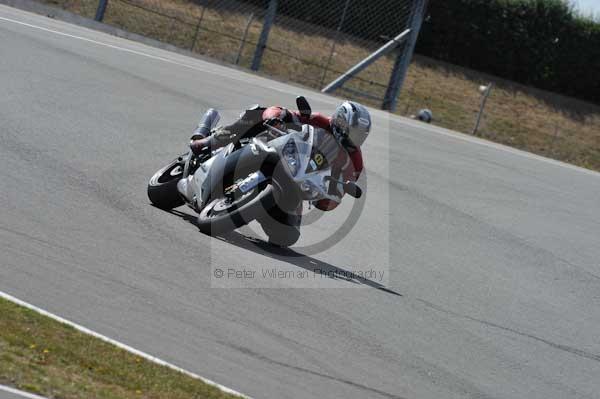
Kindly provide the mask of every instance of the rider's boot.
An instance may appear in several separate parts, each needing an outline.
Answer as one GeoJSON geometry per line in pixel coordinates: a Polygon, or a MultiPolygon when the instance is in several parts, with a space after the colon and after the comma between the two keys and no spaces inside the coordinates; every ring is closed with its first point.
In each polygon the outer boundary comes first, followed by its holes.
{"type": "Polygon", "coordinates": [[[198,137],[200,140],[193,145],[197,148],[201,146],[208,147],[211,149],[217,149],[237,141],[246,135],[251,133],[258,129],[265,129],[262,127],[263,119],[263,114],[264,108],[256,106],[245,111],[240,115],[239,119],[229,125],[217,127],[210,132],[208,137],[202,131],[201,135],[204,137],[198,137]]]}
{"type": "Polygon", "coordinates": [[[218,111],[212,108],[211,108],[204,114],[192,136],[192,140],[205,138],[209,136],[218,123],[220,119],[220,115],[218,111]]]}

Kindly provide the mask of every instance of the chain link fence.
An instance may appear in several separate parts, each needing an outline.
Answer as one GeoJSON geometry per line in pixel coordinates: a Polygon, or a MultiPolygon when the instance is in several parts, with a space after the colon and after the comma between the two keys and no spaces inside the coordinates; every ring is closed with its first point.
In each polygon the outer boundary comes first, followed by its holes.
{"type": "Polygon", "coordinates": [[[600,171],[600,107],[586,102],[529,87],[464,68],[416,55],[406,78],[397,113],[413,118],[420,109],[430,109],[433,114],[433,123],[460,132],[471,134],[540,155],[600,171]],[[488,86],[492,82],[492,86],[481,116],[481,122],[476,133],[474,132],[483,97],[481,86],[488,86]]]}
{"type": "MultiPolygon", "coordinates": [[[[45,0],[93,19],[98,8],[98,1],[106,6],[100,18],[105,23],[190,50],[197,53],[256,70],[281,79],[320,89],[410,26],[415,7],[426,0],[384,0],[376,2],[367,2],[356,0],[333,0],[325,2],[317,0],[69,0],[45,0]],[[266,41],[260,41],[266,25],[270,27],[266,41]],[[257,61],[257,52],[262,56],[257,61]]],[[[395,52],[383,56],[340,88],[340,94],[380,107],[385,96],[396,59],[406,48],[407,42],[400,45],[395,52]]]]}
{"type": "MultiPolygon", "coordinates": [[[[426,0],[383,0],[375,2],[352,0],[242,0],[108,0],[103,21],[120,28],[178,46],[225,62],[259,70],[277,78],[320,89],[407,28],[419,28],[422,20],[427,21],[426,0]],[[265,24],[271,14],[270,28],[264,42],[265,24]]],[[[481,103],[479,86],[494,82],[476,135],[521,149],[600,171],[600,108],[583,102],[544,92],[423,57],[412,58],[411,42],[407,41],[352,78],[336,91],[339,96],[353,99],[375,106],[381,106],[400,61],[411,62],[404,84],[395,113],[407,116],[414,116],[420,109],[427,108],[432,111],[434,124],[469,134],[473,133],[481,103]]],[[[90,18],[95,18],[100,0],[43,0],[90,18]]]]}
{"type": "MultiPolygon", "coordinates": [[[[391,39],[408,28],[410,13],[416,1],[408,0],[382,0],[378,5],[365,7],[365,3],[357,0],[340,0],[324,2],[306,1],[304,7],[291,2],[281,2],[267,45],[263,62],[264,72],[320,89],[335,79],[357,63],[368,56],[391,39]],[[305,13],[307,7],[313,7],[312,13],[307,17],[305,13]]],[[[393,53],[379,59],[340,88],[341,94],[381,105],[390,78],[397,53],[393,53]]]]}

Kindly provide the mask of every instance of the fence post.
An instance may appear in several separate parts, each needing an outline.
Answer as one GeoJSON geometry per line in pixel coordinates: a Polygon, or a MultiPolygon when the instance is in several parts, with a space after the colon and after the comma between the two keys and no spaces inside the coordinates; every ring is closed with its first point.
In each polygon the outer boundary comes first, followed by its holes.
{"type": "Polygon", "coordinates": [[[485,107],[488,98],[491,92],[493,85],[492,81],[486,86],[481,86],[480,89],[482,95],[482,99],[480,105],[480,109],[478,113],[475,126],[472,132],[472,134],[476,136],[480,125],[481,120],[485,107]]]}
{"type": "Polygon", "coordinates": [[[240,61],[243,50],[244,47],[246,42],[250,27],[252,23],[254,17],[254,13],[251,13],[246,24],[246,25],[242,38],[241,42],[235,62],[236,65],[238,65],[240,61]]]}
{"type": "Polygon", "coordinates": [[[555,145],[557,140],[558,139],[560,134],[559,131],[559,127],[557,122],[555,125],[555,129],[553,138],[550,145],[550,152],[551,152],[553,157],[556,157],[555,145]]]}
{"type": "Polygon", "coordinates": [[[338,38],[344,23],[345,19],[351,0],[346,0],[346,2],[336,31],[334,35],[333,42],[331,47],[329,56],[322,75],[319,87],[323,86],[327,73],[330,66],[337,42],[338,38]]]}
{"type": "Polygon", "coordinates": [[[108,0],[99,0],[95,18],[96,21],[102,22],[103,20],[106,9],[107,8],[108,0]]]}
{"type": "Polygon", "coordinates": [[[260,67],[264,51],[266,47],[269,34],[271,28],[274,22],[277,10],[277,6],[278,0],[270,0],[263,24],[263,28],[257,44],[255,52],[251,67],[252,70],[257,71],[261,68],[260,67]]]}
{"type": "Polygon", "coordinates": [[[397,56],[390,78],[382,106],[382,110],[395,111],[399,94],[402,88],[414,51],[414,50],[423,21],[426,9],[427,0],[415,0],[411,13],[409,21],[411,32],[409,37],[401,52],[397,56]]]}
{"type": "Polygon", "coordinates": [[[192,40],[192,44],[190,50],[191,51],[193,52],[197,41],[200,29],[204,17],[205,9],[206,11],[206,6],[203,6],[201,14],[198,22],[196,28],[194,36],[192,40]]]}

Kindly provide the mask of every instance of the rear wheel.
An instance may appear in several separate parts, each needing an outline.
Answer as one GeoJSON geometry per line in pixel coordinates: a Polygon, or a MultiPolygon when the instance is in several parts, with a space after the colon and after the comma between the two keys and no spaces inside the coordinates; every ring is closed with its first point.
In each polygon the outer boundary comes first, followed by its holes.
{"type": "Polygon", "coordinates": [[[179,159],[177,159],[172,162],[155,173],[149,181],[147,191],[149,200],[156,206],[162,209],[172,209],[180,206],[184,204],[184,201],[181,197],[177,189],[177,184],[183,175],[183,165],[179,159]]]}

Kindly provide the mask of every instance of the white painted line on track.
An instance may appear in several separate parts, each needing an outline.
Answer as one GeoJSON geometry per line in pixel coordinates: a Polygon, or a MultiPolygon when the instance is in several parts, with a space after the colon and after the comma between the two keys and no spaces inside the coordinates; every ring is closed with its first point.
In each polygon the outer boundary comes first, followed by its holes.
{"type": "Polygon", "coordinates": [[[47,398],[37,395],[23,391],[7,386],[3,385],[2,385],[0,385],[0,391],[8,392],[8,393],[28,399],[47,399],[47,398]]]}
{"type": "MultiPolygon", "coordinates": [[[[127,345],[89,329],[85,327],[26,302],[4,292],[0,291],[0,297],[50,318],[61,323],[72,327],[81,332],[92,336],[133,354],[159,365],[164,366],[215,387],[227,393],[239,396],[243,398],[251,399],[250,397],[199,375],[186,370],[168,362],[127,345]]],[[[39,397],[33,396],[32,399],[39,399],[39,397]]]]}
{"type": "MultiPolygon", "coordinates": [[[[55,30],[5,17],[0,17],[1,20],[36,29],[56,34],[57,35],[85,41],[94,44],[125,52],[176,65],[197,71],[208,73],[225,78],[242,82],[248,84],[248,80],[243,78],[237,77],[230,73],[226,73],[205,68],[199,66],[181,62],[170,58],[154,55],[144,52],[92,39],[55,30]]],[[[182,57],[186,57],[195,62],[200,63],[205,63],[215,67],[228,68],[223,66],[198,59],[175,53],[170,54],[182,57]]],[[[256,79],[263,79],[268,82],[275,83],[267,78],[231,69],[232,73],[243,74],[256,79]]],[[[289,93],[289,91],[279,87],[260,85],[262,87],[269,88],[280,92],[289,93]]],[[[147,46],[142,43],[131,41],[132,45],[147,46]]],[[[150,47],[154,50],[168,52],[167,50],[150,47]]],[[[91,32],[96,33],[107,34],[99,31],[90,30],[91,32]]],[[[130,40],[115,36],[113,37],[126,41],[130,40]]],[[[331,98],[324,96],[331,103],[331,98]]],[[[85,28],[74,25],[79,28],[84,29],[85,28]]]]}
{"type": "Polygon", "coordinates": [[[99,45],[104,46],[122,51],[131,53],[142,56],[175,64],[193,69],[199,70],[203,70],[187,64],[182,63],[166,58],[149,54],[135,50],[122,47],[75,35],[70,34],[63,32],[27,23],[4,17],[0,17],[0,19],[5,21],[41,30],[59,35],[84,41],[99,45]]]}
{"type": "MultiPolygon", "coordinates": [[[[393,118],[398,122],[410,125],[415,128],[478,145],[502,151],[534,160],[540,161],[600,178],[600,173],[595,171],[521,150],[501,144],[471,136],[461,132],[457,132],[440,127],[428,125],[379,110],[370,108],[373,113],[385,118],[393,118]]],[[[233,74],[208,69],[140,51],[119,46],[88,38],[59,31],[5,17],[0,17],[1,20],[79,40],[110,48],[169,63],[191,69],[246,83],[252,83],[245,79],[238,77],[233,74]]],[[[246,75],[256,79],[264,80],[269,83],[260,86],[283,93],[289,93],[289,89],[276,86],[286,84],[275,81],[271,81],[267,78],[232,69],[216,64],[211,65],[229,70],[238,74],[246,75]]],[[[318,96],[321,101],[336,104],[339,100],[334,97],[324,95],[318,91],[310,94],[314,97],[318,96]]],[[[189,57],[194,62],[209,64],[210,62],[189,57]]],[[[171,53],[181,57],[188,57],[182,54],[171,53]]],[[[144,44],[132,41],[136,45],[145,46],[144,44]]],[[[98,31],[90,30],[92,32],[106,34],[98,31]]],[[[168,50],[152,49],[168,52],[168,50]]],[[[81,29],[78,25],[72,25],[81,29]]]]}

